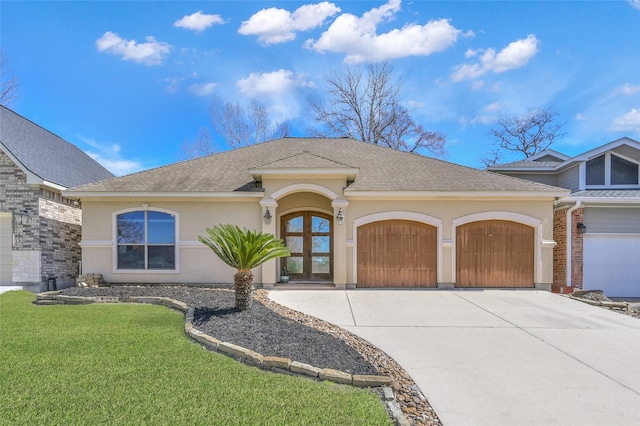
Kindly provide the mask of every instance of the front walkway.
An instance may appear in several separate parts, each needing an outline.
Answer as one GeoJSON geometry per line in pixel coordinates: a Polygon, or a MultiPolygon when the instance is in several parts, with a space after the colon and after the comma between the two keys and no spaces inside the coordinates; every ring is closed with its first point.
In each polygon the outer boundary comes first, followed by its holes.
{"type": "Polygon", "coordinates": [[[640,320],[581,303],[559,295],[538,291],[492,290],[468,290],[440,291],[418,290],[276,291],[270,291],[269,297],[279,303],[338,325],[369,341],[390,355],[409,373],[428,399],[445,426],[468,425],[640,425],[640,320]]]}

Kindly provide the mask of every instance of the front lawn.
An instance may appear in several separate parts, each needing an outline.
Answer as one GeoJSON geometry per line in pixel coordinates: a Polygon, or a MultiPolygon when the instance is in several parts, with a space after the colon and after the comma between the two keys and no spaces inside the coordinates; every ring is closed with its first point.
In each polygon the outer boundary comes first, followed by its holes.
{"type": "Polygon", "coordinates": [[[184,335],[183,315],[161,306],[100,304],[73,306],[64,305],[48,306],[33,306],[34,294],[14,290],[0,295],[0,424],[149,424],[294,425],[391,425],[380,400],[371,392],[330,383],[322,383],[303,378],[271,373],[242,364],[226,356],[205,350],[184,335]]]}

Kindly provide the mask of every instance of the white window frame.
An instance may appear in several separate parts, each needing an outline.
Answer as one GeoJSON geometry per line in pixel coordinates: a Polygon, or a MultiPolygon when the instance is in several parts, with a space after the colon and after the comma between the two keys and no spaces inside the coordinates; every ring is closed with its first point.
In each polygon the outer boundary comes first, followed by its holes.
{"type": "Polygon", "coordinates": [[[179,273],[180,258],[179,251],[179,216],[178,212],[162,208],[144,206],[119,210],[112,213],[112,222],[113,242],[112,259],[113,273],[118,274],[126,273],[143,274],[172,274],[179,273]],[[145,213],[145,269],[118,269],[118,238],[117,234],[118,228],[118,216],[125,213],[138,212],[138,211],[149,212],[158,212],[168,214],[174,216],[175,236],[174,246],[175,264],[175,269],[148,269],[147,237],[147,219],[145,213]]]}
{"type": "Polygon", "coordinates": [[[640,188],[640,163],[636,160],[614,152],[609,151],[590,158],[580,164],[580,172],[581,182],[580,189],[636,189],[640,188]],[[638,184],[631,184],[615,185],[611,184],[611,159],[612,155],[629,162],[638,165],[638,184]],[[594,159],[603,155],[605,158],[605,174],[604,178],[605,180],[604,185],[587,185],[586,180],[587,161],[594,159]]]}

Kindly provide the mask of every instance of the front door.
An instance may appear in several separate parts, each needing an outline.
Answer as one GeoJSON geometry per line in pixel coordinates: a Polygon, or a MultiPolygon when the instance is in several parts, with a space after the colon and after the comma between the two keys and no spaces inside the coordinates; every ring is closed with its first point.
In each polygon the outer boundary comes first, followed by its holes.
{"type": "Polygon", "coordinates": [[[304,281],[317,281],[332,280],[332,253],[333,225],[332,216],[318,212],[297,212],[283,216],[281,224],[282,238],[291,252],[291,256],[282,260],[283,270],[282,276],[288,274],[291,280],[304,281]]]}

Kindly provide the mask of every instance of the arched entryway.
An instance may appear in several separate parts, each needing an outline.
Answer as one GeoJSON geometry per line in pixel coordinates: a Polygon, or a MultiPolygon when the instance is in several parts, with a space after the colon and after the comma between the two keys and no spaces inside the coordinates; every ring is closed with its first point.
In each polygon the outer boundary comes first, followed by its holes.
{"type": "Polygon", "coordinates": [[[292,255],[282,260],[281,275],[288,275],[291,281],[333,281],[333,219],[331,215],[316,211],[300,211],[283,215],[281,219],[281,236],[292,255]]]}

